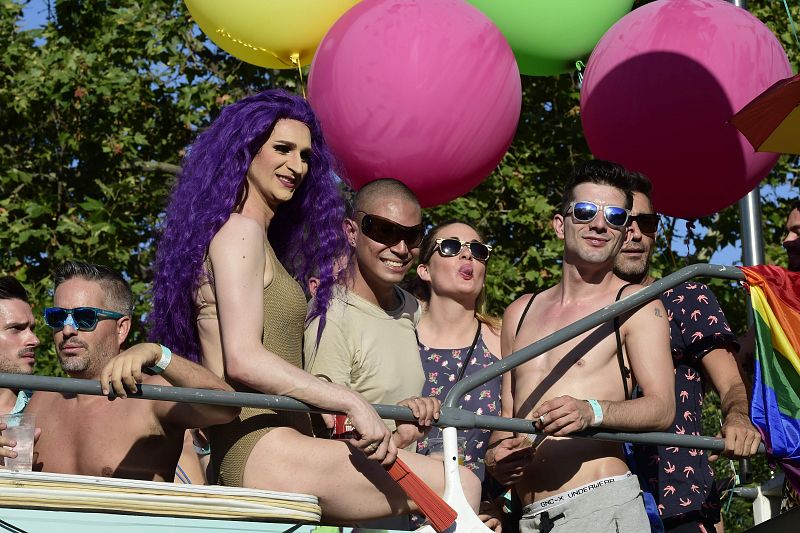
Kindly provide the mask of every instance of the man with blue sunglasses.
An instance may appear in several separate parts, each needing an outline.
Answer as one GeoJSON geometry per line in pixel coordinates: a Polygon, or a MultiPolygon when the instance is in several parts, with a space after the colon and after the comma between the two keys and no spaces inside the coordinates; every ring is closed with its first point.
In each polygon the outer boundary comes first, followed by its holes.
{"type": "MultiPolygon", "coordinates": [[[[627,431],[665,430],[674,418],[673,376],[669,348],[669,326],[662,302],[656,300],[620,317],[619,344],[613,323],[604,324],[533,359],[503,377],[502,415],[532,419],[545,439],[531,439],[502,432],[494,432],[485,463],[501,482],[512,485],[524,508],[519,525],[522,532],[566,532],[586,530],[632,532],[650,531],[638,479],[629,471],[621,444],[582,439],[563,438],[574,432],[599,427],[627,431]],[[641,398],[629,399],[634,377],[645,392],[641,398]],[[534,442],[535,451],[520,454],[534,442]]],[[[627,224],[632,203],[626,171],[617,164],[596,160],[577,165],[565,189],[561,207],[552,220],[557,237],[564,241],[561,282],[537,295],[524,295],[509,306],[504,315],[501,342],[504,357],[559,330],[637,290],[613,274],[614,261],[628,235],[627,224]]]]}
{"type": "Polygon", "coordinates": [[[172,481],[182,449],[186,430],[228,422],[239,413],[237,408],[142,400],[108,400],[135,393],[140,383],[223,390],[232,390],[226,383],[199,365],[171,353],[167,347],[149,343],[139,344],[121,353],[121,347],[130,332],[133,303],[130,287],[120,274],[107,267],[69,260],[55,271],[54,306],[46,309],[43,317],[52,331],[58,357],[64,371],[72,378],[99,380],[103,391],[108,397],[39,392],[34,395],[26,411],[34,414],[43,432],[36,447],[38,458],[36,469],[52,472],[138,479],[172,481]]]}

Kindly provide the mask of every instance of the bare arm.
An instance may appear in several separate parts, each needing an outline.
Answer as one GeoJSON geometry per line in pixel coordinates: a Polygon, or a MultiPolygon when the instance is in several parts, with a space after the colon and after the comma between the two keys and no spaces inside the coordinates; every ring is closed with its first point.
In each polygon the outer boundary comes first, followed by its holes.
{"type": "Polygon", "coordinates": [[[747,392],[741,377],[733,352],[725,348],[718,348],[707,353],[701,360],[703,367],[720,396],[722,411],[725,418],[722,429],[722,433],[725,438],[725,454],[737,458],[749,456],[755,454],[761,440],[760,432],[750,423],[747,392]]]}
{"type": "Polygon", "coordinates": [[[348,414],[363,439],[352,443],[362,449],[373,443],[378,444],[378,449],[370,457],[393,462],[397,449],[391,441],[389,431],[366,400],[356,393],[336,384],[325,382],[294,366],[262,346],[261,341],[263,326],[263,304],[262,299],[264,283],[270,280],[273,274],[271,264],[266,259],[264,247],[264,232],[253,220],[234,214],[212,240],[209,252],[215,276],[215,286],[225,367],[228,376],[251,388],[270,394],[285,395],[319,407],[348,414]]]}
{"type": "Polygon", "coordinates": [[[645,305],[628,318],[621,327],[632,372],[643,393],[642,397],[622,402],[599,401],[604,413],[603,426],[623,430],[666,430],[670,428],[675,417],[674,370],[670,348],[669,323],[666,312],[660,300],[654,300],[645,305]]]}
{"type": "MultiPolygon", "coordinates": [[[[643,396],[635,399],[619,401],[597,400],[603,412],[603,419],[600,427],[634,431],[665,430],[671,426],[674,419],[675,404],[674,393],[674,373],[670,351],[668,318],[660,299],[645,305],[625,320],[620,330],[633,373],[643,392],[643,396]]],[[[587,429],[595,419],[593,411],[588,401],[570,396],[560,396],[544,402],[538,406],[532,415],[538,428],[555,436],[564,436],[587,429]]]]}
{"type": "MultiPolygon", "coordinates": [[[[157,377],[144,377],[142,369],[154,366],[161,357],[162,353],[160,345],[151,343],[143,343],[134,346],[114,357],[103,369],[100,376],[100,382],[103,393],[108,395],[112,388],[117,395],[123,398],[127,396],[126,389],[132,392],[137,391],[137,384],[145,381],[159,384],[166,380],[171,386],[218,390],[233,390],[225,382],[203,367],[175,354],[161,376],[163,380],[157,377]]],[[[183,403],[163,402],[153,402],[155,413],[160,421],[186,428],[200,428],[229,422],[239,414],[239,407],[183,403]]]]}

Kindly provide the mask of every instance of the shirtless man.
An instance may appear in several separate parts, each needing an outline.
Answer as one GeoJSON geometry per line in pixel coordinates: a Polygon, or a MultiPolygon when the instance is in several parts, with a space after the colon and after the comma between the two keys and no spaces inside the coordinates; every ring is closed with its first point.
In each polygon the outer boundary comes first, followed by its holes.
{"type": "MultiPolygon", "coordinates": [[[[31,307],[29,303],[27,293],[19,281],[10,276],[2,276],[0,280],[0,372],[16,374],[33,374],[35,362],[35,349],[39,344],[39,340],[33,330],[34,326],[34,319],[31,307]]],[[[2,388],[0,392],[0,414],[5,414],[21,412],[27,402],[27,391],[19,391],[2,388]]]]}
{"type": "MultiPolygon", "coordinates": [[[[16,374],[32,374],[35,362],[35,349],[39,344],[39,340],[33,330],[34,319],[25,289],[18,280],[10,276],[2,276],[0,280],[0,372],[16,374]]],[[[10,414],[21,413],[26,406],[30,396],[29,391],[0,388],[0,414],[10,414]]],[[[12,449],[17,445],[15,441],[1,435],[5,425],[0,425],[0,465],[5,457],[16,458],[16,452],[12,449]]]]}
{"type": "MultiPolygon", "coordinates": [[[[667,430],[674,417],[673,373],[670,360],[668,323],[663,305],[657,300],[621,317],[620,333],[625,366],[631,369],[644,394],[641,398],[626,401],[623,378],[631,391],[632,381],[621,374],[613,323],[608,323],[563,344],[504,375],[502,403],[503,415],[536,419],[536,427],[547,436],[531,454],[527,465],[512,470],[509,476],[524,507],[520,531],[585,531],[647,532],[650,527],[642,500],[638,479],[628,471],[621,444],[594,440],[561,438],[571,433],[595,426],[630,431],[667,430]]],[[[509,306],[504,315],[501,339],[504,357],[614,302],[626,282],[613,275],[614,260],[627,236],[626,224],[632,199],[625,170],[617,165],[599,160],[578,165],[565,189],[560,210],[553,218],[553,227],[564,245],[562,282],[538,295],[524,295],[509,306]]],[[[519,457],[525,439],[501,432],[494,432],[486,466],[494,469],[508,457],[519,457]]],[[[623,289],[622,298],[638,290],[638,285],[623,289]]]]}
{"type": "MultiPolygon", "coordinates": [[[[44,429],[36,446],[38,461],[35,469],[50,472],[148,480],[172,481],[182,448],[186,429],[226,423],[238,414],[238,408],[143,400],[110,399],[105,397],[44,392],[36,392],[26,410],[36,416],[37,425],[44,429]]],[[[227,384],[202,367],[176,355],[171,357],[168,350],[156,344],[139,344],[120,354],[120,345],[125,341],[131,326],[132,298],[129,286],[118,273],[106,267],[78,262],[66,262],[55,271],[55,307],[45,310],[45,320],[53,330],[57,353],[62,367],[69,377],[100,380],[106,395],[113,389],[122,399],[135,390],[137,383],[223,390],[231,390],[227,384]],[[147,370],[161,375],[142,375],[147,370]]]]}

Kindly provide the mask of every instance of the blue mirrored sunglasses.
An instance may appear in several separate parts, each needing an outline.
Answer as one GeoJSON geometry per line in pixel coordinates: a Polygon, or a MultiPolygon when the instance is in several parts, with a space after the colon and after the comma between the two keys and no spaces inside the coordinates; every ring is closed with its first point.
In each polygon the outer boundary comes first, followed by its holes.
{"type": "Polygon", "coordinates": [[[56,307],[45,308],[44,315],[45,323],[51,328],[55,330],[61,330],[67,325],[81,331],[93,331],[100,320],[117,319],[124,317],[124,314],[112,311],[91,307],[68,308],[56,307]]]}
{"type": "MultiPolygon", "coordinates": [[[[592,202],[584,201],[571,202],[566,214],[571,214],[574,221],[580,223],[587,223],[593,220],[601,210],[599,205],[592,202]]],[[[627,223],[629,215],[629,210],[618,206],[605,206],[602,210],[605,220],[608,225],[620,228],[624,227],[627,223]]]]}

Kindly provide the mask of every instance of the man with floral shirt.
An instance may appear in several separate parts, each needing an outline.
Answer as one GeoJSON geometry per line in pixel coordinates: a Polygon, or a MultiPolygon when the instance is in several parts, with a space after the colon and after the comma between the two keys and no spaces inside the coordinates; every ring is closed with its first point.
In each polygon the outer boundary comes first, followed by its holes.
{"type": "MultiPolygon", "coordinates": [[[[724,420],[721,432],[725,438],[725,455],[732,457],[746,457],[755,453],[760,442],[760,435],[749,419],[747,394],[734,357],[737,346],[736,340],[714,295],[705,284],[688,282],[662,293],[661,298],[670,320],[670,336],[675,375],[675,420],[671,430],[678,434],[701,435],[701,414],[705,388],[709,379],[720,395],[724,420]]],[[[714,531],[714,524],[720,520],[720,506],[712,471],[705,450],[672,447],[635,447],[639,473],[649,482],[667,531],[714,531]]],[[[634,193],[630,239],[624,245],[615,262],[614,274],[628,281],[647,286],[655,280],[648,274],[659,216],[654,212],[650,198],[651,184],[643,175],[631,173],[631,188],[634,193]]]]}

